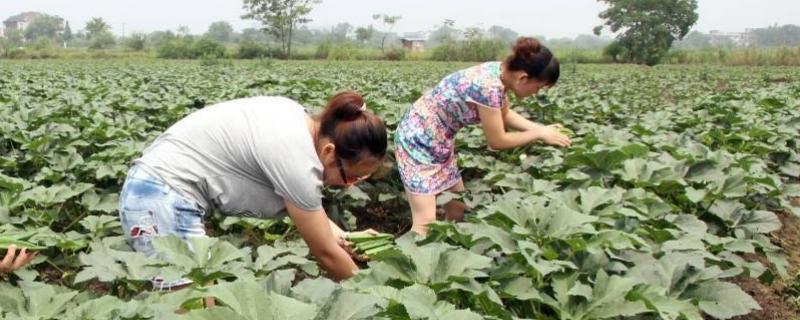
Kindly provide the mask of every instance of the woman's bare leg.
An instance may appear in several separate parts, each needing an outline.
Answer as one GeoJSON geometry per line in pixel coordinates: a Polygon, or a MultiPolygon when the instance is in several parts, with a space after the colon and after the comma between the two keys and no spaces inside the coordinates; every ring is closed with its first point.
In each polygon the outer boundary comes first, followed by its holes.
{"type": "MultiPolygon", "coordinates": [[[[458,222],[463,220],[465,210],[468,208],[464,202],[456,200],[453,200],[444,205],[445,215],[445,219],[450,221],[454,221],[458,222]]],[[[454,186],[447,191],[457,193],[461,193],[466,190],[464,184],[462,179],[454,186]]]]}

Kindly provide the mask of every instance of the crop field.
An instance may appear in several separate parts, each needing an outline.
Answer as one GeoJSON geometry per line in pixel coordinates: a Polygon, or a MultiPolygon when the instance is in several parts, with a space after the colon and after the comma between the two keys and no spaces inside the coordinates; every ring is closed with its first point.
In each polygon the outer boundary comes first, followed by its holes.
{"type": "Polygon", "coordinates": [[[397,236],[381,239],[381,248],[353,279],[338,284],[326,278],[288,219],[268,221],[209,214],[206,227],[210,237],[184,241],[169,236],[154,243],[163,258],[148,258],[133,251],[123,238],[117,212],[118,194],[130,163],[158,135],[180,118],[211,103],[257,95],[288,96],[317,111],[333,93],[347,89],[359,90],[392,130],[410,104],[447,74],[469,64],[418,62],[210,62],[118,61],[52,61],[0,62],[0,253],[11,240],[40,248],[32,266],[0,277],[0,319],[693,319],[793,319],[800,315],[800,202],[800,68],[661,67],[565,65],[558,86],[528,100],[513,101],[514,109],[540,123],[562,123],[574,132],[572,148],[560,149],[537,144],[505,152],[488,150],[480,128],[462,130],[458,140],[458,160],[469,192],[443,195],[440,202],[458,197],[471,207],[464,223],[436,223],[426,238],[409,236],[410,212],[391,156],[381,174],[348,190],[326,190],[326,207],[332,218],[348,230],[371,228],[397,236]],[[156,275],[183,276],[194,280],[192,287],[170,293],[151,291],[149,279],[156,275]],[[216,306],[205,306],[211,296],[216,306]]]}

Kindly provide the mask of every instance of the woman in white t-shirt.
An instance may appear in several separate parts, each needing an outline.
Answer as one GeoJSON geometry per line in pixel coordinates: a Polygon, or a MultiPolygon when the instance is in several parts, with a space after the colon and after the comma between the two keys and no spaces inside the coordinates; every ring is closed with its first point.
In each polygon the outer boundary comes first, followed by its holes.
{"type": "MultiPolygon", "coordinates": [[[[322,114],[310,117],[299,103],[284,97],[258,97],[234,100],[206,107],[193,113],[174,124],[148,147],[130,170],[120,196],[120,217],[125,235],[137,250],[149,255],[155,254],[151,242],[153,236],[173,234],[183,237],[205,236],[203,218],[206,213],[215,209],[226,215],[253,217],[267,219],[278,218],[288,213],[312,253],[334,279],[350,278],[358,269],[342,240],[345,233],[329,220],[322,206],[321,187],[326,186],[346,186],[362,181],[378,169],[384,159],[387,147],[387,133],[384,123],[368,109],[362,97],[356,92],[342,92],[331,98],[322,114]]],[[[187,280],[167,281],[158,278],[154,286],[168,288],[186,284],[187,280]]]]}

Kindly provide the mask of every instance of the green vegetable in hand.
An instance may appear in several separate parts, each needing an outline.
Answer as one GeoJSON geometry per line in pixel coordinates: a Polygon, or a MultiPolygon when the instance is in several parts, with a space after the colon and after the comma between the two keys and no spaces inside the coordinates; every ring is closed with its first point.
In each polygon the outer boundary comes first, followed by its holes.
{"type": "Polygon", "coordinates": [[[372,256],[386,250],[394,247],[393,236],[389,234],[381,233],[377,234],[362,233],[350,234],[345,239],[353,243],[353,246],[356,252],[368,256],[372,256]]]}

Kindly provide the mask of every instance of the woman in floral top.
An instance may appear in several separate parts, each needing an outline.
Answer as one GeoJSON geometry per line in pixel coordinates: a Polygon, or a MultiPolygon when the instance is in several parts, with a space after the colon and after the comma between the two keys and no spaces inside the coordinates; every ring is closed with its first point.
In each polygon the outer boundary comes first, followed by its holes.
{"type": "MultiPolygon", "coordinates": [[[[509,91],[521,98],[536,94],[540,89],[556,85],[560,72],[559,63],[548,49],[532,38],[521,38],[516,41],[513,53],[503,62],[489,62],[450,74],[413,104],[398,126],[395,136],[396,154],[399,169],[411,206],[413,221],[412,231],[425,235],[428,224],[436,220],[436,195],[446,191],[459,192],[464,191],[464,185],[460,175],[455,154],[455,136],[459,129],[469,125],[482,124],[489,148],[496,150],[511,149],[537,141],[556,146],[566,147],[571,144],[570,139],[558,131],[559,125],[543,125],[531,122],[510,109],[507,95],[509,91]],[[507,127],[517,131],[506,131],[507,127]]],[[[453,201],[444,206],[446,219],[461,220],[466,207],[462,202],[453,201]]]]}

